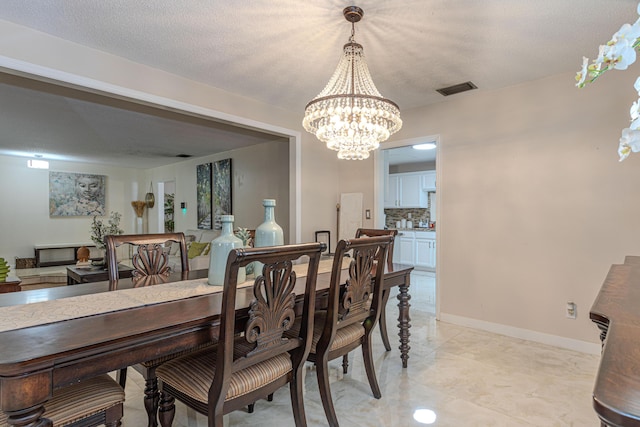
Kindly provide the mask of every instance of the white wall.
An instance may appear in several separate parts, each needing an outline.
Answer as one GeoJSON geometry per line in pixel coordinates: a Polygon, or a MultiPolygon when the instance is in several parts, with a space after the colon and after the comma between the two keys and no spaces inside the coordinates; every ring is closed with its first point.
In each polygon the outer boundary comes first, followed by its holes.
{"type": "MultiPolygon", "coordinates": [[[[0,241],[0,257],[4,257],[11,265],[15,265],[15,257],[34,257],[34,244],[71,243],[91,242],[90,233],[91,217],[49,217],[49,170],[27,169],[27,159],[4,156],[0,156],[0,180],[3,184],[0,193],[3,207],[0,211],[1,236],[0,241]]],[[[144,191],[138,179],[138,172],[131,169],[57,161],[50,161],[50,171],[56,171],[107,175],[106,211],[116,211],[122,213],[121,227],[127,232],[131,233],[135,231],[135,216],[131,203],[134,199],[134,191],[144,191]]]]}

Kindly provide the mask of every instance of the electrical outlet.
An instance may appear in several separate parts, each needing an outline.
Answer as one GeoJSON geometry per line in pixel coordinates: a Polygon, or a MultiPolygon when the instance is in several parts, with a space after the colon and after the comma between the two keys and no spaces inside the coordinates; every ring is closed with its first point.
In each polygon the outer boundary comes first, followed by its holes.
{"type": "Polygon", "coordinates": [[[566,316],[567,318],[576,319],[577,315],[577,305],[573,302],[567,302],[566,307],[566,316]]]}

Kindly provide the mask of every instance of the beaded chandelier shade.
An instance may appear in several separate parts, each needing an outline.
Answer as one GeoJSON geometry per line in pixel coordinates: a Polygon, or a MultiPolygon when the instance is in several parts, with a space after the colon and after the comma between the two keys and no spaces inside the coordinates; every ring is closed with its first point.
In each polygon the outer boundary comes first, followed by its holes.
{"type": "Polygon", "coordinates": [[[319,140],[325,142],[328,148],[337,151],[338,159],[355,159],[362,160],[369,157],[369,152],[378,148],[380,143],[386,140],[402,126],[399,108],[396,104],[381,95],[373,82],[364,58],[363,47],[354,41],[355,25],[363,16],[363,10],[355,6],[344,8],[343,14],[352,25],[352,32],[348,43],[344,45],[343,54],[336,70],[323,91],[307,104],[303,123],[305,130],[316,135],[319,140]]]}

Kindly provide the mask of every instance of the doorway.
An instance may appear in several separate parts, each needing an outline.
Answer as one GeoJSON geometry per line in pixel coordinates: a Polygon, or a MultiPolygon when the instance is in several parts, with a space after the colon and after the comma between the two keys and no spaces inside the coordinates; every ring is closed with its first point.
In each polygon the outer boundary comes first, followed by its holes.
{"type": "Polygon", "coordinates": [[[158,206],[162,206],[162,209],[158,209],[158,219],[157,217],[159,233],[171,233],[175,231],[175,216],[174,218],[175,208],[174,200],[175,198],[175,181],[158,182],[158,206]]]}
{"type": "Polygon", "coordinates": [[[415,266],[411,279],[412,307],[434,315],[439,318],[438,282],[436,273],[439,260],[437,256],[441,231],[438,225],[441,192],[438,184],[440,172],[438,159],[440,151],[440,135],[432,135],[423,137],[385,143],[379,151],[374,152],[374,185],[375,223],[377,228],[398,228],[399,232],[394,245],[394,262],[409,263],[415,266]],[[436,148],[432,150],[417,150],[411,147],[433,141],[436,148]],[[420,194],[406,204],[408,197],[413,197],[415,192],[420,194]],[[394,204],[390,199],[399,200],[394,204]],[[432,223],[434,228],[428,228],[432,223]]]}

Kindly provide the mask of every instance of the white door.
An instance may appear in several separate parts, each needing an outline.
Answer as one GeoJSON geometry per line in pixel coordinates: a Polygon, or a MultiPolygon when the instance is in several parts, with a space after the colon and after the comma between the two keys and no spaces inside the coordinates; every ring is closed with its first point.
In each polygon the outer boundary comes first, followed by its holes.
{"type": "Polygon", "coordinates": [[[340,206],[338,240],[354,238],[356,233],[357,229],[362,227],[363,197],[363,193],[342,193],[340,199],[340,206]]]}

